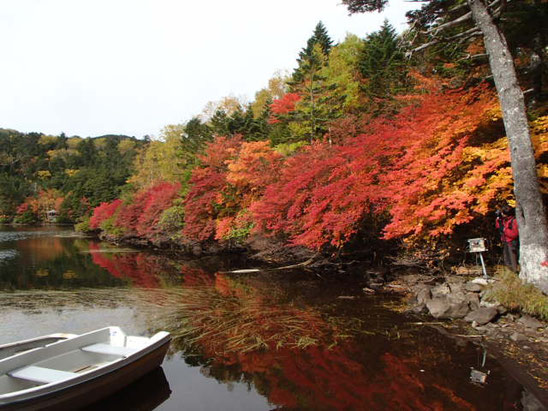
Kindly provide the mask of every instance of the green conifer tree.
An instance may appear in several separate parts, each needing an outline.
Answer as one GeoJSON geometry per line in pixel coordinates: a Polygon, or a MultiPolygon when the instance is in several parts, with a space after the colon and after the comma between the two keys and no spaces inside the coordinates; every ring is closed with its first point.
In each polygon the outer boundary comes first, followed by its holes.
{"type": "Polygon", "coordinates": [[[292,76],[292,79],[289,83],[289,85],[301,82],[308,66],[312,65],[316,65],[320,62],[317,61],[318,57],[314,51],[316,45],[319,45],[321,51],[324,56],[328,56],[333,46],[333,42],[329,36],[326,28],[321,21],[315,26],[315,28],[312,36],[308,39],[306,47],[302,49],[297,60],[298,66],[295,70],[292,76]]]}
{"type": "Polygon", "coordinates": [[[398,93],[405,85],[406,72],[404,58],[404,54],[400,49],[398,43],[398,37],[394,28],[385,20],[379,31],[373,33],[367,36],[359,60],[359,66],[360,72],[364,80],[363,90],[370,100],[384,100],[398,93]]]}

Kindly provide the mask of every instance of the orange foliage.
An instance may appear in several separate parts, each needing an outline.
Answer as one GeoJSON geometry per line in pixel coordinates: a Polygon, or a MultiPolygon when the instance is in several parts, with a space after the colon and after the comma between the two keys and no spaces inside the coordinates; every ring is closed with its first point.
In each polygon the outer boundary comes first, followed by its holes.
{"type": "Polygon", "coordinates": [[[64,198],[59,190],[53,189],[47,189],[43,190],[40,190],[35,196],[27,197],[21,205],[17,209],[17,214],[22,214],[29,211],[33,213],[37,218],[43,221],[47,220],[47,213],[51,210],[59,211],[63,202],[64,198]]]}
{"type": "Polygon", "coordinates": [[[203,157],[204,167],[193,170],[191,181],[192,186],[186,200],[185,228],[182,232],[187,236],[200,240],[204,240],[214,237],[219,240],[229,237],[232,230],[243,229],[252,223],[250,214],[246,212],[247,207],[254,201],[261,197],[267,185],[273,182],[280,167],[282,156],[269,147],[269,142],[242,142],[240,138],[230,140],[220,137],[208,145],[207,155],[203,157]]]}
{"type": "Polygon", "coordinates": [[[357,230],[361,221],[369,214],[378,215],[388,211],[391,220],[384,230],[384,238],[402,237],[412,240],[419,240],[451,233],[459,225],[467,223],[491,210],[494,202],[511,199],[511,177],[507,145],[501,134],[500,114],[495,93],[484,85],[466,91],[456,90],[450,91],[435,89],[433,81],[425,81],[419,87],[430,92],[411,96],[407,100],[412,103],[391,120],[379,119],[369,124],[369,133],[347,138],[344,145],[332,146],[325,143],[317,143],[284,163],[279,181],[267,187],[264,197],[250,206],[258,223],[258,229],[289,234],[293,242],[317,249],[328,243],[336,247],[347,241],[357,230]]]}

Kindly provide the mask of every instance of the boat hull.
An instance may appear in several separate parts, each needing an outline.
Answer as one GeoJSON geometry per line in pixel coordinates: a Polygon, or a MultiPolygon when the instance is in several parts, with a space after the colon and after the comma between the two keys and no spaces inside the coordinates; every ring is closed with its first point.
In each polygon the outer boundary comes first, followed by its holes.
{"type": "Polygon", "coordinates": [[[110,395],[130,384],[152,371],[161,365],[169,347],[170,340],[167,340],[153,350],[130,362],[110,372],[62,389],[21,401],[0,406],[0,410],[4,411],[9,410],[73,410],[82,408],[110,395]]]}

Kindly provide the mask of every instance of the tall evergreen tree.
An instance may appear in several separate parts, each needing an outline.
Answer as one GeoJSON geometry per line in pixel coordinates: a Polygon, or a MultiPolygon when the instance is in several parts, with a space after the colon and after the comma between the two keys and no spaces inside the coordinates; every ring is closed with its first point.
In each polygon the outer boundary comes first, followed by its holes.
{"type": "Polygon", "coordinates": [[[319,45],[321,52],[324,56],[328,56],[333,46],[333,42],[329,36],[326,28],[321,21],[320,21],[315,28],[312,36],[308,39],[306,47],[302,49],[297,60],[298,66],[295,70],[292,76],[292,80],[288,84],[292,84],[298,83],[303,80],[303,77],[308,66],[315,66],[319,63],[317,54],[314,50],[316,45],[319,45]]]}
{"type": "Polygon", "coordinates": [[[373,33],[367,36],[359,60],[359,68],[364,81],[363,89],[370,100],[385,99],[396,94],[404,86],[406,74],[404,58],[404,54],[400,49],[398,45],[398,37],[394,28],[385,20],[379,31],[373,33]]]}
{"type": "Polygon", "coordinates": [[[324,72],[324,68],[327,66],[328,56],[324,54],[321,46],[317,43],[314,47],[310,58],[305,60],[302,65],[302,77],[301,81],[292,85],[292,91],[298,93],[301,98],[296,105],[296,110],[292,115],[292,120],[290,124],[291,131],[298,137],[297,140],[305,140],[310,141],[322,138],[327,131],[327,123],[341,115],[342,96],[336,96],[332,91],[336,88],[336,84],[329,82],[324,72]]]}

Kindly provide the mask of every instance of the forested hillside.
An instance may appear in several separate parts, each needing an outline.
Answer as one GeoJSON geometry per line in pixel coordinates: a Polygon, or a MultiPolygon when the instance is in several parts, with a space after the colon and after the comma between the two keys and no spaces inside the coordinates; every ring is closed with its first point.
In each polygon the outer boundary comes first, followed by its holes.
{"type": "MultiPolygon", "coordinates": [[[[338,253],[349,247],[367,248],[372,253],[382,249],[413,249],[427,255],[446,256],[465,245],[465,238],[484,235],[494,240],[493,215],[498,207],[515,204],[510,156],[498,98],[481,36],[456,26],[450,28],[449,41],[432,42],[428,47],[418,47],[425,28],[444,25],[442,17],[426,21],[420,12],[408,16],[416,24],[399,36],[388,21],[377,31],[363,37],[350,34],[338,45],[330,37],[327,29],[320,21],[297,57],[297,68],[292,73],[275,75],[250,103],[230,97],[211,103],[186,123],[165,126],[160,140],[145,143],[125,138],[71,139],[5,131],[0,134],[1,175],[0,214],[25,222],[28,211],[53,207],[39,204],[47,199],[68,219],[80,222],[80,229],[101,231],[112,236],[175,244],[193,242],[244,243],[257,236],[328,253],[338,253]]],[[[547,16],[547,3],[511,2],[503,12],[503,29],[513,53],[521,87],[525,93],[542,192],[548,193],[548,127],[546,35],[543,22],[547,16]]]]}
{"type": "Polygon", "coordinates": [[[0,129],[0,222],[13,222],[26,224],[39,223],[47,220],[47,212],[53,210],[58,213],[57,222],[75,222],[88,215],[93,208],[106,201],[111,201],[119,196],[133,170],[133,165],[136,153],[147,143],[127,136],[109,135],[93,138],[87,138],[45,135],[40,133],[22,133],[7,129],[0,129]]]}

